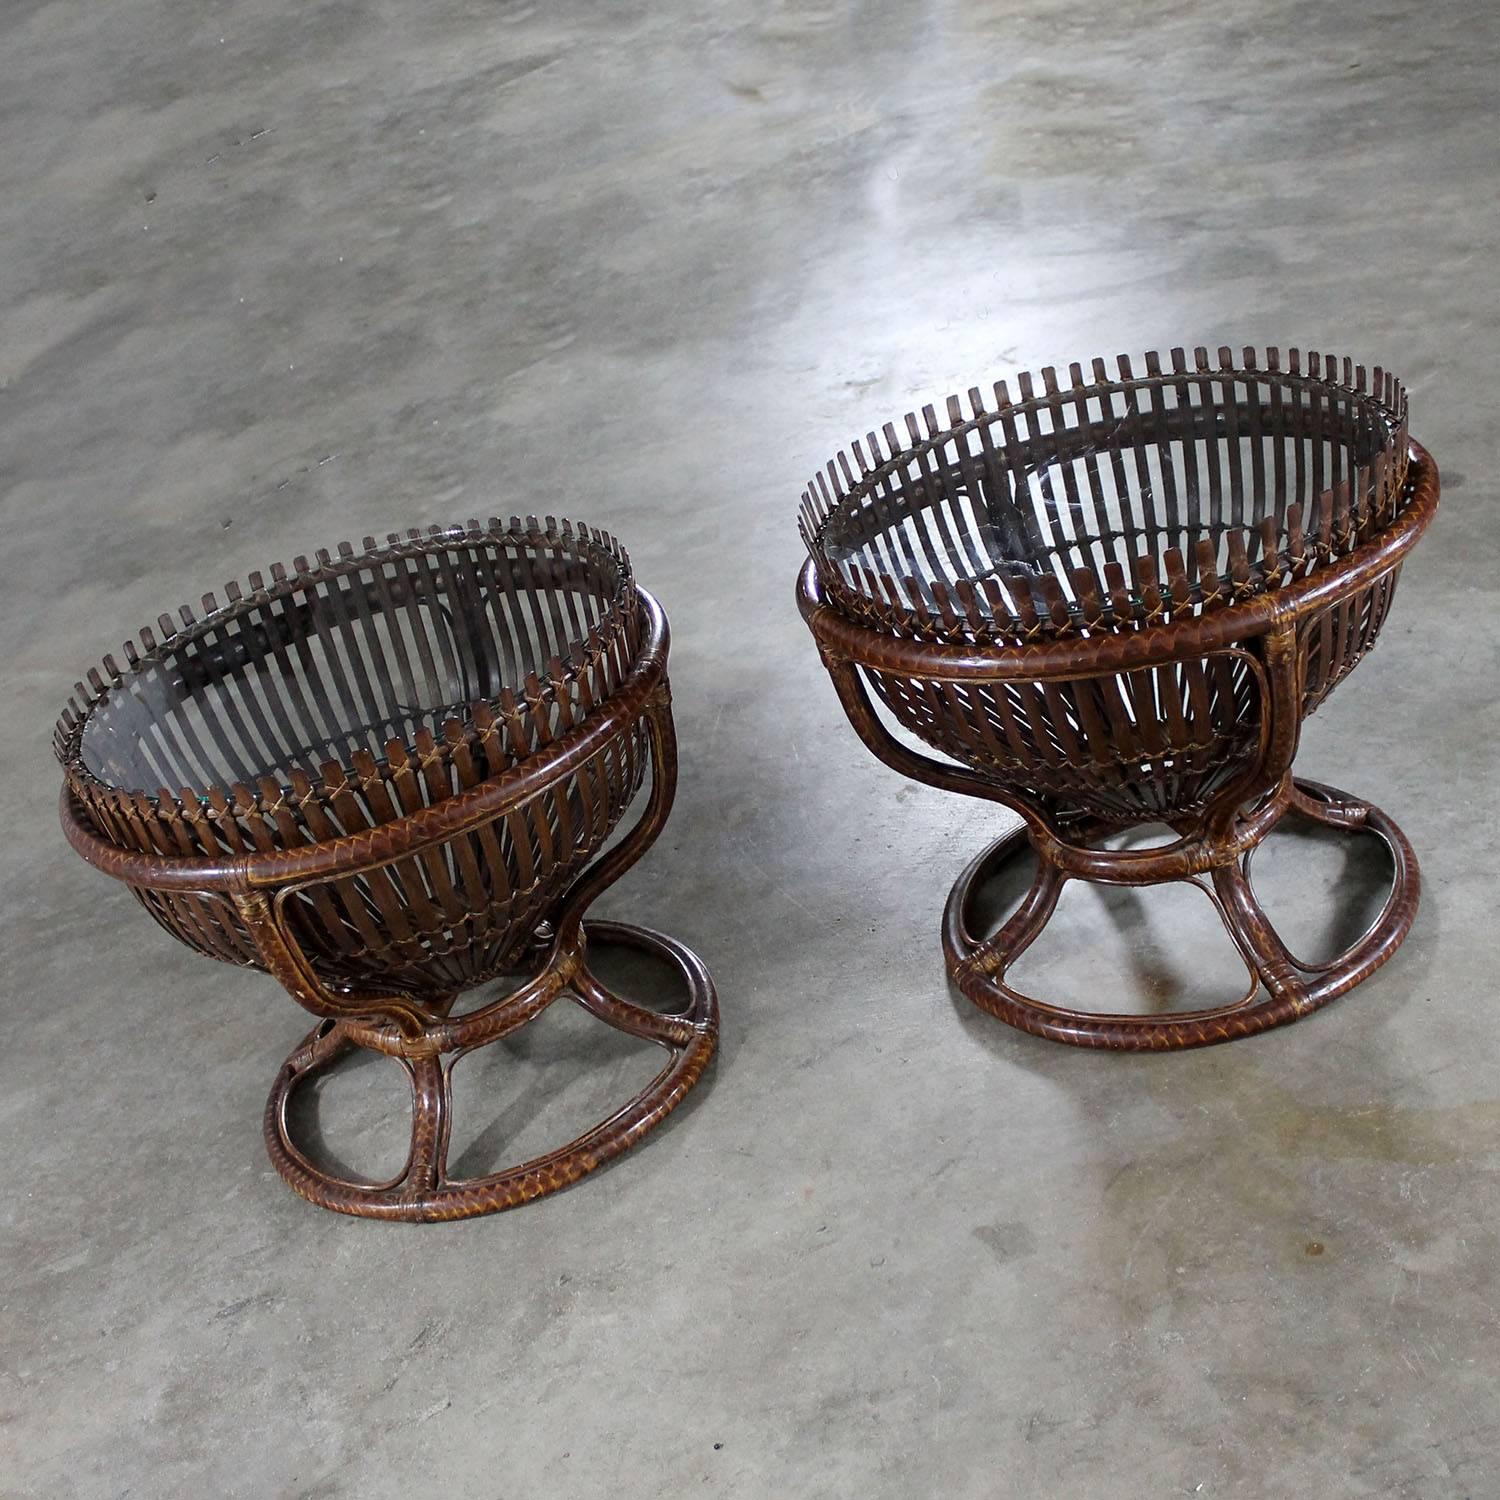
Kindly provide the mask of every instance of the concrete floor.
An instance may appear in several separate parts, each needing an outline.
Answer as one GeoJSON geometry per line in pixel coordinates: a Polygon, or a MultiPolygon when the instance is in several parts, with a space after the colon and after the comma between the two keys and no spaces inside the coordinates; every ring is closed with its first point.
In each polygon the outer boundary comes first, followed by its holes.
{"type": "MultiPolygon", "coordinates": [[[[1495,826],[1483,800],[1497,772],[1494,485],[1500,348],[1497,12],[1489,4],[901,3],[309,3],[11,0],[0,13],[0,524],[4,524],[3,915],[0,1496],[501,1497],[1493,1496],[1500,1493],[1500,1073],[1493,1034],[1495,826]],[[953,389],[1051,361],[1200,341],[1301,343],[1392,365],[1410,381],[1415,430],[1443,465],[1446,512],[1410,565],[1382,647],[1308,729],[1301,766],[1374,797],[1401,821],[1424,859],[1423,910],[1401,957],[1358,993],[1285,1032],[1162,1059],[1083,1055],[1021,1036],[975,1012],[945,985],[936,926],[950,880],[1005,818],[899,781],[856,744],[791,604],[800,481],[846,437],[953,389]],[[722,1059],[692,1101],[644,1146],[574,1190],[499,1218],[413,1231],[319,1213],[281,1186],[259,1141],[264,1090],[306,1021],[270,982],[180,950],[61,843],[49,727],[74,677],[147,619],[268,561],[394,525],[546,510],[615,528],[671,614],[683,781],[668,835],[600,910],[669,927],[710,962],[725,1007],[722,1059]]],[[[623,1091],[641,1059],[556,1016],[463,1081],[464,1161],[479,1171],[546,1143],[623,1091]]],[[[1171,1004],[1234,967],[1202,911],[1078,898],[1054,941],[1052,981],[1093,1004],[1128,1006],[1110,973],[1171,1004]]],[[[363,1162],[399,1155],[397,1083],[379,1063],[328,1087],[326,1129],[363,1162]]],[[[1314,935],[1343,849],[1284,850],[1269,895],[1314,935]]]]}

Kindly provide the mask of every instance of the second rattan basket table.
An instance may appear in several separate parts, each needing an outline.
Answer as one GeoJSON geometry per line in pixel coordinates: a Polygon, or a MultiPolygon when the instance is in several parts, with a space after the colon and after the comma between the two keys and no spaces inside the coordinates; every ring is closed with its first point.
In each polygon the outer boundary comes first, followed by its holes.
{"type": "Polygon", "coordinates": [[[127,883],[157,923],[202,954],[268,971],[320,1022],[279,1071],[265,1113],[265,1139],[276,1170],[305,1198],[348,1214],[407,1220],[459,1218],[505,1208],[564,1186],[627,1148],[660,1121],[698,1080],[715,1047],[719,1012],[704,964],[679,942],[642,927],[584,920],[588,906],[653,844],[672,808],[677,765],[667,672],[668,622],[609,535],[556,523],[514,519],[399,535],[276,567],[160,622],[91,674],[57,727],[56,749],[66,771],[61,814],[70,842],[92,864],[127,883]],[[644,1090],[570,1144],[504,1171],[458,1180],[448,1173],[452,1067],[463,1055],[511,1034],[565,996],[608,1025],[663,1048],[664,1065],[644,1090]],[[383,1184],[351,1180],[317,1164],[298,1143],[288,1107],[297,1090],[356,1048],[394,1057],[411,1079],[411,1151],[399,1176],[383,1184]],[[646,949],[675,970],[686,1003],[662,1012],[615,995],[589,968],[589,938],[646,949]],[[487,980],[520,972],[522,983],[465,1011],[459,997],[487,980]],[[606,846],[650,774],[650,795],[639,821],[606,846]]]}
{"type": "Polygon", "coordinates": [[[952,889],[942,930],[948,970],[965,996],[1015,1026],[1062,1042],[1119,1049],[1180,1048],[1229,1040],[1296,1019],[1358,983],[1391,956],[1411,926],[1420,893],[1416,856],[1394,821],[1362,798],[1293,774],[1301,725],[1374,645],[1391,605],[1402,562],[1435,513],[1440,485],[1432,458],[1408,438],[1405,393],[1390,373],[1315,354],[1200,349],[1070,369],[1065,382],[1051,369],[948,404],[856,443],[816,477],[803,496],[802,527],[810,555],[798,579],[799,604],[853,727],[873,753],[905,776],[1013,808],[1024,824],[977,856],[952,889]],[[1247,966],[1248,991],[1196,1012],[1079,1011],[1019,992],[1006,973],[1049,922],[1065,882],[1076,880],[1134,886],[1189,880],[1208,893],[1247,966]],[[1391,894],[1367,932],[1345,951],[1323,962],[1299,958],[1273,927],[1250,882],[1254,850],[1284,815],[1379,837],[1392,859],[1391,894]],[[1013,914],[990,936],[973,930],[978,886],[1030,846],[1036,878],[1013,914]],[[1163,822],[1176,837],[1160,848],[1110,848],[1110,834],[1163,822]]]}

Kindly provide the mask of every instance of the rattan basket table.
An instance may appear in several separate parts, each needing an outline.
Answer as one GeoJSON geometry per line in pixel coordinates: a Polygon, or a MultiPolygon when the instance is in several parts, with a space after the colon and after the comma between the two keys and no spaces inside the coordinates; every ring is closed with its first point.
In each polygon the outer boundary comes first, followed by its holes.
{"type": "Polygon", "coordinates": [[[714,989],[701,961],[677,941],[640,927],[583,920],[589,904],[645,852],[667,821],[677,779],[664,616],[610,536],[564,523],[511,520],[390,536],[272,569],[161,622],[91,674],[58,724],[55,747],[65,770],[61,815],[71,845],[94,866],[126,882],[160,925],[200,953],[269,971],[320,1022],[280,1069],[267,1105],[265,1136],[275,1168],[305,1198],[345,1213],[404,1220],[459,1218],[505,1208],[564,1186],[625,1149],[661,1120],[696,1082],[714,1050],[718,1020],[714,989]],[[506,1171],[455,1181],[447,1171],[452,1065],[466,1053],[510,1034],[564,995],[612,1026],[665,1049],[664,1066],[645,1090],[570,1145],[506,1171]],[[409,1158],[397,1179],[379,1185],[343,1179],[316,1165],[294,1140],[287,1108],[295,1090],[357,1047],[395,1057],[410,1076],[414,1120],[409,1158]],[[589,969],[589,936],[658,954],[680,975],[687,1004],[666,1014],[615,995],[589,969]],[[519,987],[460,1013],[459,995],[500,974],[524,975],[519,987]],[[650,795],[640,819],[609,849],[604,847],[650,773],[650,795]]]}
{"type": "Polygon", "coordinates": [[[948,901],[942,940],[951,977],[973,1002],[1023,1030],[1072,1044],[1129,1049],[1205,1046],[1291,1021],[1351,988],[1391,956],[1411,926],[1420,893],[1416,857],[1395,823],[1365,800],[1292,774],[1301,724],[1373,645],[1389,610],[1403,560],[1436,511],[1440,485],[1433,460],[1408,437],[1404,390],[1389,374],[1325,355],[1200,349],[1157,357],[1043,374],[958,400],[852,444],[804,492],[801,525],[810,555],[799,577],[798,599],[852,726],[875,755],[908,777],[1012,807],[1025,825],[983,851],[961,875],[948,901]],[[1023,994],[1006,982],[1007,970],[1045,927],[1069,879],[1138,886],[1187,879],[1208,892],[1248,967],[1248,992],[1192,1013],[1081,1012],[1023,994]],[[1256,847],[1285,814],[1383,839],[1394,865],[1390,896],[1368,932],[1328,962],[1300,960],[1277,933],[1252,889],[1249,866],[1256,847]],[[976,889],[1029,844],[1036,856],[1036,878],[1015,912],[988,938],[974,932],[976,889]],[[1160,848],[1107,847],[1110,833],[1165,822],[1176,838],[1160,848]],[[891,729],[889,719],[945,758],[925,754],[891,729]]]}

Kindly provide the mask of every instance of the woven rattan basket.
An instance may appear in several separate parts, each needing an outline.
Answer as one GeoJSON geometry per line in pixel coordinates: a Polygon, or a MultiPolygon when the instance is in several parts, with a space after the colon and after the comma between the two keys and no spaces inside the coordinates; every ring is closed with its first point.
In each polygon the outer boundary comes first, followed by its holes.
{"type": "Polygon", "coordinates": [[[565,524],[498,521],[391,537],[278,567],[158,622],[82,684],[57,728],[56,749],[64,768],[63,822],[75,849],[127,883],[163,928],[212,958],[268,970],[323,1021],[279,1074],[266,1121],[272,1160],[299,1192],[331,1208],[395,1218],[455,1217],[506,1206],[570,1181],[630,1143],[676,1102],[701,1072],[713,1047],[717,1013],[706,972],[685,948],[646,930],[591,923],[591,931],[662,954],[680,970],[690,996],[686,1011],[667,1017],[612,996],[587,969],[583,909],[648,847],[667,817],[676,775],[662,614],[611,537],[565,524]],[[478,1180],[449,1181],[446,1166],[450,1065],[462,1052],[507,1034],[565,993],[605,1020],[664,1046],[670,1058],[652,1086],[593,1133],[548,1158],[478,1180]],[[356,1045],[396,1056],[412,1077],[415,1118],[411,1159],[394,1183],[350,1183],[315,1166],[290,1138],[286,1107],[294,1089],[356,1045]],[[496,974],[535,971],[521,990],[455,1015],[457,997],[496,974]],[[598,856],[651,773],[652,795],[642,820],[602,858],[598,856]]]}
{"type": "Polygon", "coordinates": [[[1091,1046],[1158,1047],[1206,1044],[1289,1020],[1354,984],[1398,945],[1416,911],[1416,861],[1396,826],[1368,804],[1291,776],[1300,725],[1374,644],[1391,604],[1402,560],[1430,519],[1439,494],[1435,465],[1408,437],[1405,394],[1393,376],[1329,356],[1200,350],[1068,369],[948,402],[945,421],[930,407],[840,453],[804,492],[800,525],[810,553],[798,597],[852,723],[876,754],[909,776],[1012,806],[1039,858],[1037,882],[1014,920],[985,942],[969,931],[974,885],[1020,848],[1015,835],[1001,841],[967,871],[950,903],[946,943],[953,976],[970,997],[1027,1030],[1091,1046]],[[1067,878],[1134,884],[1191,878],[1210,892],[1250,969],[1250,991],[1230,1005],[1182,1016],[1075,1012],[1021,995],[1003,983],[1005,970],[1039,934],[1067,878]],[[1246,870],[1254,847],[1287,810],[1342,828],[1364,827],[1386,839],[1396,865],[1392,898],[1369,934],[1329,965],[1301,963],[1278,938],[1251,891],[1246,870]],[[1100,846],[1107,832],[1164,821],[1179,837],[1162,849],[1119,851],[1100,846]],[[875,706],[943,758],[922,755],[894,734],[875,706]]]}

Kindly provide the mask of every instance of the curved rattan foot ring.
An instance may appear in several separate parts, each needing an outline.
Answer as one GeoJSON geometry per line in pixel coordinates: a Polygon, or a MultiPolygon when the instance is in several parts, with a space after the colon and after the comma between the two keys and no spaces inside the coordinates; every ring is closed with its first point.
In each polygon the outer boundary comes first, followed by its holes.
{"type": "Polygon", "coordinates": [[[153,917],[179,940],[213,958],[266,970],[321,1022],[282,1067],[267,1107],[266,1142],[277,1171],[304,1197],[339,1212],[402,1220],[461,1218],[507,1208],[566,1185],[632,1145],[683,1099],[713,1055],[719,1025],[714,990],[703,964],[681,944],[645,929],[583,920],[592,902],[644,854],[667,822],[678,769],[667,674],[668,626],[657,601],[636,586],[625,554],[607,534],[511,518],[347,546],[226,588],[227,603],[205,595],[201,619],[186,607],[125,647],[126,669],[107,656],[62,717],[54,744],[66,774],[61,811],[66,835],[84,859],[127,883],[153,917]],[[461,1056],[509,1035],[565,996],[608,1025],[661,1046],[669,1057],[652,1085],[570,1145],[509,1170],[466,1181],[448,1176],[452,1066],[461,1056]],[[398,1059],[412,1083],[412,1146],[400,1177],[383,1185],[349,1181],[318,1168],[294,1142],[287,1111],[294,1092],[357,1046],[398,1059]],[[587,967],[587,933],[654,953],[674,966],[687,989],[687,1009],[663,1015],[612,994],[587,967]],[[532,974],[520,987],[458,1013],[459,994],[516,971],[532,974]],[[649,776],[650,795],[637,822],[608,846],[649,776]]]}
{"type": "Polygon", "coordinates": [[[401,1059],[410,1078],[413,1113],[412,1144],[403,1170],[389,1182],[374,1184],[337,1177],[314,1164],[295,1142],[288,1114],[299,1090],[361,1046],[356,1026],[326,1021],[308,1035],[287,1060],[268,1098],[264,1127],[268,1152],[278,1172],[297,1193],[322,1207],[366,1217],[414,1221],[457,1219],[509,1208],[565,1187],[628,1149],[675,1108],[700,1077],[714,1051],[717,1011],[714,987],[702,960],[675,940],[645,928],[619,923],[589,922],[586,935],[599,942],[633,947],[667,961],[675,968],[689,996],[686,1009],[667,1015],[635,1005],[612,993],[588,971],[580,954],[551,950],[542,973],[568,973],[566,995],[601,1020],[626,1034],[661,1045],[669,1059],[649,1085],[605,1120],[571,1143],[514,1167],[475,1178],[450,1178],[447,1160],[452,1117],[451,1074],[463,1051],[401,1059]]]}
{"type": "Polygon", "coordinates": [[[943,948],[950,975],[962,993],[978,1007],[1033,1035],[1082,1046],[1123,1050],[1167,1050],[1212,1045],[1292,1022],[1355,986],[1392,957],[1414,922],[1420,894],[1420,875],[1415,855],[1402,831],[1381,810],[1328,786],[1298,778],[1286,810],[1326,826],[1380,837],[1394,866],[1392,885],[1380,912],[1359,940],[1328,961],[1313,963],[1297,958],[1279,937],[1247,879],[1254,848],[1202,877],[1184,877],[1208,895],[1255,980],[1248,993],[1232,1003],[1202,1010],[1151,1015],[1076,1011],[1025,995],[1005,982],[1007,971],[1041,935],[1055,911],[1067,875],[1033,844],[1024,827],[997,840],[966,867],[951,891],[943,917],[943,948]],[[1038,857],[1035,878],[1010,918],[987,940],[973,933],[973,909],[980,889],[1029,848],[1038,857]]]}
{"type": "Polygon", "coordinates": [[[1408,437],[1405,392],[1389,373],[1315,354],[1197,349],[1130,360],[1028,376],[948,404],[853,443],[804,492],[801,526],[810,554],[798,578],[798,601],[848,719],[868,749],[897,772],[930,785],[1010,807],[1025,826],[982,853],[955,885],[943,930],[947,964],[960,989],[984,1009],[1029,1032],[1076,1045],[1125,1049],[1190,1047],[1233,1039],[1293,1020],[1355,985],[1391,956],[1411,925],[1420,893],[1416,861],[1402,833],[1380,810],[1291,774],[1302,725],[1377,642],[1405,559],[1437,511],[1440,480],[1430,455],[1408,437]],[[1086,1014],[1047,1005],[1006,985],[1005,971],[1046,925],[1067,878],[1136,886],[1191,879],[1210,895],[1254,978],[1249,994],[1207,1011],[1172,1015],[1086,1014]],[[1382,837],[1396,866],[1392,896],[1369,933],[1321,967],[1295,958],[1258,905],[1246,874],[1255,847],[1285,813],[1382,837]],[[1013,916],[984,943],[970,929],[975,888],[1029,842],[1039,860],[1035,880],[1013,916]],[[1109,849],[1103,836],[1164,822],[1176,841],[1151,849],[1109,849]]]}

